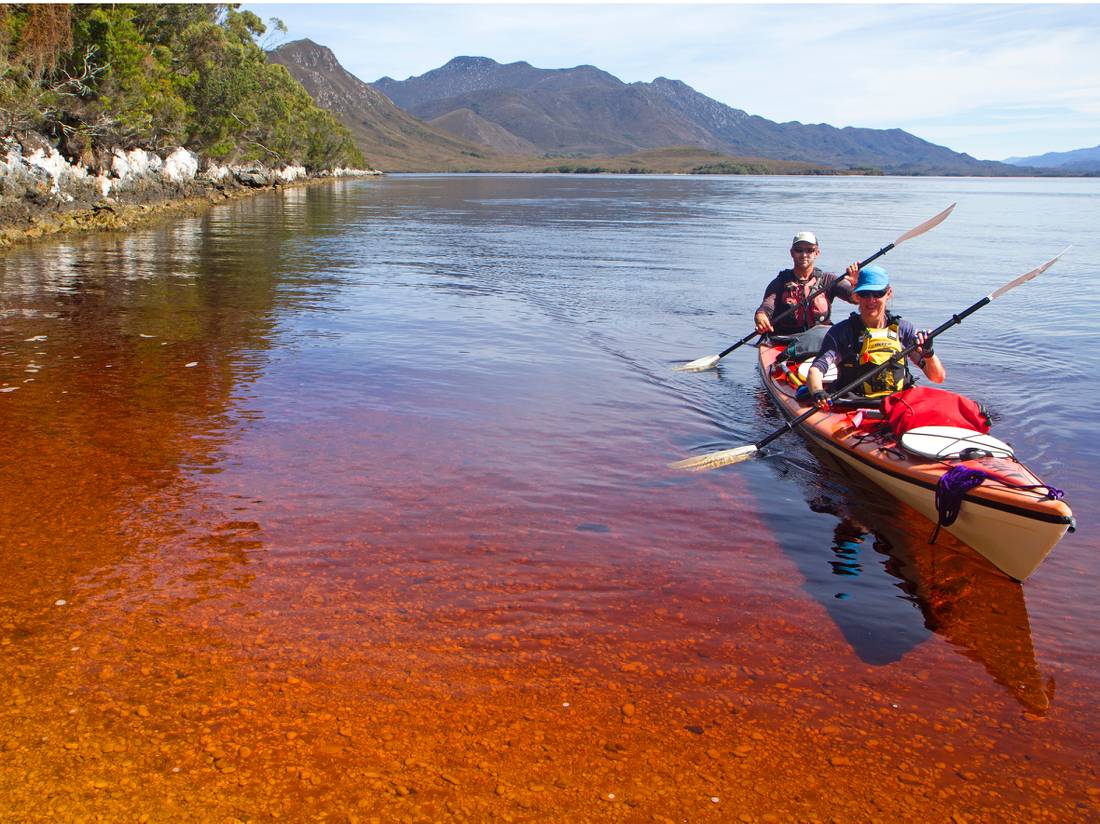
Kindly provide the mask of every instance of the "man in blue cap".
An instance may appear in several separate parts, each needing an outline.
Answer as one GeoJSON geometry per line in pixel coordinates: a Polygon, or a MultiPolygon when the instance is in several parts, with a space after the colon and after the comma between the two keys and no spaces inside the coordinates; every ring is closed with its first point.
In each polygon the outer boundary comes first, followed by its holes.
{"type": "MultiPolygon", "coordinates": [[[[859,310],[831,328],[825,336],[821,348],[808,373],[807,385],[811,402],[823,409],[829,408],[828,394],[823,388],[823,377],[834,364],[838,371],[836,386],[843,386],[872,371],[915,342],[920,346],[908,356],[933,383],[943,383],[946,373],[930,342],[924,346],[926,332],[916,330],[913,324],[890,312],[888,306],[893,293],[886,270],[877,265],[869,265],[860,270],[853,294],[859,310]]],[[[912,383],[912,377],[903,359],[858,385],[854,392],[869,399],[883,397],[899,391],[912,383]]]]}

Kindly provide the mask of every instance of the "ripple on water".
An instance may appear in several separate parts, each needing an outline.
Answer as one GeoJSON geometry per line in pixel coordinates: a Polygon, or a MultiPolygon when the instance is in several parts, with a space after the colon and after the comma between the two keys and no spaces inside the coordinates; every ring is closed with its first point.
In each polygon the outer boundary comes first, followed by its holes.
{"type": "MultiPolygon", "coordinates": [[[[889,259],[906,316],[932,323],[1000,284],[983,261],[1027,262],[1057,234],[1090,232],[1075,182],[894,179],[404,177],[315,187],[234,204],[174,226],[19,250],[0,257],[0,384],[35,362],[34,381],[0,397],[0,498],[4,730],[0,768],[9,810],[66,819],[93,812],[111,818],[179,819],[179,786],[210,816],[314,818],[353,808],[362,818],[583,818],[612,794],[640,814],[697,820],[700,807],[796,819],[912,818],[916,797],[926,817],[948,819],[980,808],[1005,818],[1080,816],[1095,732],[1095,552],[1086,529],[1064,541],[1024,591],[945,535],[929,546],[930,522],[830,465],[793,434],[751,463],[684,476],[666,468],[676,457],[755,441],[782,423],[760,386],[749,346],[706,373],[673,372],[671,365],[719,351],[744,334],[764,282],[783,266],[790,232],[817,226],[833,271],[965,195],[973,206],[889,259]],[[645,769],[645,788],[622,784],[624,763],[645,769]],[[86,780],[56,782],[77,761],[86,780]]],[[[1094,519],[1089,396],[1065,385],[1098,365],[1082,334],[1092,325],[1062,297],[1081,271],[1066,260],[1039,289],[976,314],[939,344],[955,387],[986,401],[1026,459],[1070,494],[1082,523],[1094,519]]]]}

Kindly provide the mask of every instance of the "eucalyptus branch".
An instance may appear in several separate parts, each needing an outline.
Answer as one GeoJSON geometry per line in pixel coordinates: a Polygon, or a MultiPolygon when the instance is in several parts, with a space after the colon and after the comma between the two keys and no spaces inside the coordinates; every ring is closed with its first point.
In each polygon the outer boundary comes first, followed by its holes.
{"type": "MultiPolygon", "coordinates": [[[[256,139],[247,135],[246,133],[242,133],[242,139],[249,143],[258,147],[269,154],[274,160],[281,160],[281,155],[277,152],[271,149],[256,139]]],[[[250,128],[235,112],[229,112],[230,116],[235,120],[246,130],[250,128]]]]}
{"type": "Polygon", "coordinates": [[[110,68],[110,64],[97,65],[92,61],[98,50],[97,45],[89,45],[85,51],[81,59],[82,64],[80,74],[74,75],[67,71],[61,72],[61,76],[48,85],[47,90],[59,95],[69,97],[87,97],[95,92],[89,84],[93,82],[110,68]]]}

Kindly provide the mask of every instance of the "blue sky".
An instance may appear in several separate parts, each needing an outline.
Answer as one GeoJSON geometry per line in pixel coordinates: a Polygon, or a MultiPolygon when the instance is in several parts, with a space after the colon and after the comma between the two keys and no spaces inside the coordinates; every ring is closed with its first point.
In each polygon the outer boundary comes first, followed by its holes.
{"type": "Polygon", "coordinates": [[[275,43],[307,37],[332,49],[343,66],[364,81],[420,75],[460,55],[489,57],[503,63],[524,60],[542,69],[592,64],[628,82],[673,77],[730,106],[777,121],[903,129],[921,138],[982,159],[999,159],[1100,145],[1100,4],[931,5],[659,4],[345,4],[244,4],[264,19],[280,17],[290,30],[275,43]]]}

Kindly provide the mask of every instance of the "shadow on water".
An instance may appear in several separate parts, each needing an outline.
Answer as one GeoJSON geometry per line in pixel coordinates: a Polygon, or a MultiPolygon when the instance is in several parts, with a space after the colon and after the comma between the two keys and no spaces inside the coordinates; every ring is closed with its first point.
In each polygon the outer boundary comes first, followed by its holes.
{"type": "Polygon", "coordinates": [[[1045,713],[1054,697],[1054,680],[1045,678],[1037,664],[1023,588],[994,569],[965,544],[942,532],[935,545],[928,542],[933,526],[926,518],[855,474],[827,454],[797,439],[788,439],[783,452],[766,461],[786,487],[796,486],[813,512],[836,519],[832,532],[807,545],[804,532],[797,537],[777,529],[784,551],[796,562],[805,580],[804,588],[822,605],[862,662],[877,666],[896,662],[936,634],[982,668],[1030,712],[1045,713]]]}

